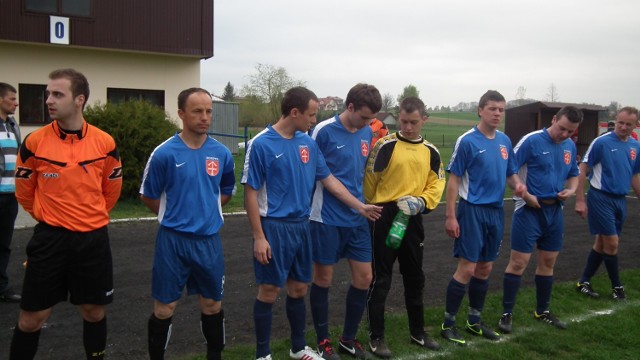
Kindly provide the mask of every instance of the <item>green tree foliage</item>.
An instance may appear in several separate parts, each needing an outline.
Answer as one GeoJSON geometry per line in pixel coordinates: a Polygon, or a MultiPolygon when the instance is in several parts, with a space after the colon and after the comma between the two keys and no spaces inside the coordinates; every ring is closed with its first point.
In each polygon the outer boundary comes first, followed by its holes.
{"type": "Polygon", "coordinates": [[[419,92],[416,87],[416,86],[410,84],[409,86],[404,87],[403,92],[399,95],[397,99],[397,103],[400,104],[404,98],[412,96],[419,97],[419,92]]]}
{"type": "Polygon", "coordinates": [[[236,96],[234,86],[229,82],[228,82],[224,89],[223,96],[222,94],[222,99],[225,101],[234,101],[236,96]]]}
{"type": "Polygon", "coordinates": [[[274,123],[278,118],[273,118],[269,111],[268,105],[262,101],[259,97],[252,95],[249,96],[245,96],[239,103],[239,124],[241,127],[246,126],[264,126],[269,123],[274,123]]]}
{"type": "Polygon", "coordinates": [[[148,158],[155,147],[170,137],[179,129],[161,108],[148,102],[135,100],[118,104],[98,104],[87,107],[84,114],[86,121],[107,132],[115,139],[123,166],[123,185],[121,199],[137,199],[143,172],[148,158]]]}
{"type": "Polygon", "coordinates": [[[284,67],[278,67],[271,65],[258,63],[255,68],[256,72],[249,77],[249,84],[245,85],[242,90],[243,96],[254,96],[260,98],[268,107],[269,112],[274,122],[280,117],[280,103],[285,92],[289,89],[296,86],[305,86],[304,82],[291,78],[284,67]]]}

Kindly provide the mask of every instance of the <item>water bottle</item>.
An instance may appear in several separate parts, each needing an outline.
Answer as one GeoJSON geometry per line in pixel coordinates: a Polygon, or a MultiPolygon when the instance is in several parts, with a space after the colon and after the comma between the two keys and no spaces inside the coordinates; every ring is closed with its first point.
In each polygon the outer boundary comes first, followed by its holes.
{"type": "Polygon", "coordinates": [[[393,249],[398,249],[400,246],[404,237],[407,226],[410,216],[405,214],[401,211],[398,212],[394,219],[385,242],[386,246],[387,246],[393,249]]]}

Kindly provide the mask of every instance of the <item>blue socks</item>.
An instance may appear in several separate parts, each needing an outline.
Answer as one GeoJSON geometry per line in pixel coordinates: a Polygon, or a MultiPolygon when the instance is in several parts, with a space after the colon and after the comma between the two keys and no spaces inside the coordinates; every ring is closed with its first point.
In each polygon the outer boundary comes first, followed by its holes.
{"type": "Polygon", "coordinates": [[[545,311],[549,310],[550,301],[552,290],[553,281],[553,276],[536,275],[535,277],[537,305],[536,310],[537,314],[541,314],[545,311]]]}
{"type": "Polygon", "coordinates": [[[581,283],[585,282],[589,282],[592,277],[594,276],[598,269],[604,258],[604,255],[595,251],[592,248],[589,254],[587,260],[584,270],[579,282],[581,283]]]}
{"type": "Polygon", "coordinates": [[[603,260],[605,264],[611,283],[612,287],[618,287],[622,286],[619,276],[618,255],[609,255],[603,254],[603,260]]]}
{"type": "Polygon", "coordinates": [[[254,320],[256,336],[256,358],[264,357],[270,354],[271,352],[269,344],[270,340],[272,321],[272,308],[273,304],[263,302],[257,299],[254,301],[254,320]]]}
{"type": "Polygon", "coordinates": [[[449,283],[446,294],[445,316],[444,327],[450,327],[455,325],[455,316],[459,309],[463,299],[466,291],[465,284],[460,283],[452,278],[449,283]]]}
{"type": "Polygon", "coordinates": [[[365,309],[367,301],[368,289],[358,289],[352,286],[350,286],[347,294],[346,301],[345,322],[342,337],[343,339],[352,340],[356,338],[357,331],[365,309]]]}
{"type": "Polygon", "coordinates": [[[306,324],[305,322],[306,312],[304,300],[304,297],[298,298],[294,298],[287,296],[286,301],[286,313],[290,324],[291,336],[291,349],[294,353],[304,349],[306,345],[305,336],[305,328],[306,324]]]}
{"type": "Polygon", "coordinates": [[[328,328],[328,298],[329,288],[321,287],[313,283],[312,283],[310,291],[310,302],[311,310],[314,326],[317,336],[317,344],[329,337],[328,328]]]}
{"type": "Polygon", "coordinates": [[[521,282],[521,277],[522,276],[510,273],[505,273],[503,281],[503,313],[512,313],[515,305],[515,301],[518,293],[521,282]]]}
{"type": "Polygon", "coordinates": [[[469,311],[468,320],[470,324],[475,324],[480,322],[480,315],[483,309],[486,296],[488,288],[488,282],[489,281],[472,277],[469,284],[469,305],[470,309],[469,311]]]}

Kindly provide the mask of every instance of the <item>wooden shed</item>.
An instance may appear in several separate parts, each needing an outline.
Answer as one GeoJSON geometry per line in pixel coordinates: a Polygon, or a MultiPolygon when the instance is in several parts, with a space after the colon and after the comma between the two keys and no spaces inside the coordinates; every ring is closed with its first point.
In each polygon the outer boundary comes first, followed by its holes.
{"type": "Polygon", "coordinates": [[[576,107],[582,110],[584,117],[583,121],[579,127],[577,145],[578,154],[583,154],[586,150],[593,139],[598,136],[599,132],[598,128],[600,119],[606,115],[607,108],[602,106],[581,104],[540,101],[507,109],[505,119],[505,132],[511,140],[514,146],[523,136],[532,131],[544,128],[549,126],[554,115],[564,106],[571,105],[576,107]]]}

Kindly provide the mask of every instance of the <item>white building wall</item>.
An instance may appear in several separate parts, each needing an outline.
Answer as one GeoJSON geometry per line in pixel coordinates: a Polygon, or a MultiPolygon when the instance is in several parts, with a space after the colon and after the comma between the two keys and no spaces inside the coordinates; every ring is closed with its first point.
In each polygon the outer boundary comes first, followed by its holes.
{"type": "MultiPolygon", "coordinates": [[[[53,70],[61,68],[73,68],[81,72],[87,77],[90,87],[89,106],[98,102],[103,104],[107,102],[107,87],[158,90],[165,90],[165,111],[181,127],[177,114],[177,96],[184,88],[200,86],[200,59],[158,54],[135,53],[71,47],[62,45],[45,45],[18,43],[0,41],[0,66],[1,72],[0,81],[11,84],[18,89],[20,83],[46,85],[48,81],[48,74],[53,70]]],[[[24,135],[38,128],[38,126],[20,126],[24,135]]],[[[14,116],[19,122],[19,109],[14,116]]]]}

